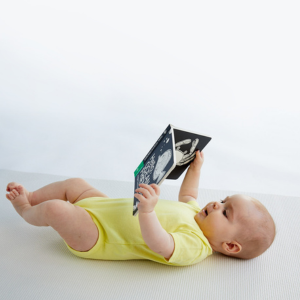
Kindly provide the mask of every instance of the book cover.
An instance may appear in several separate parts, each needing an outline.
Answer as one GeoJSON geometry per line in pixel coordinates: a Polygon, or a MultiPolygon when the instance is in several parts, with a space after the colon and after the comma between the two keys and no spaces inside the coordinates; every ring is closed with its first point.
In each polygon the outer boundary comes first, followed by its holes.
{"type": "MultiPolygon", "coordinates": [[[[211,137],[206,136],[177,128],[170,124],[164,131],[145,157],[134,173],[135,178],[134,183],[134,192],[139,186],[139,184],[144,183],[149,185],[153,183],[159,185],[166,179],[178,179],[195,157],[195,152],[198,150],[202,151],[211,139],[211,137]]],[[[137,205],[140,201],[134,197],[133,208],[133,215],[136,216],[138,212],[137,205]]]]}
{"type": "Polygon", "coordinates": [[[180,176],[186,169],[195,157],[195,152],[198,150],[202,151],[207,144],[208,144],[211,139],[211,137],[206,136],[191,132],[179,129],[174,128],[173,128],[175,143],[176,166],[170,174],[166,179],[172,179],[174,180],[179,178],[180,176]]]}

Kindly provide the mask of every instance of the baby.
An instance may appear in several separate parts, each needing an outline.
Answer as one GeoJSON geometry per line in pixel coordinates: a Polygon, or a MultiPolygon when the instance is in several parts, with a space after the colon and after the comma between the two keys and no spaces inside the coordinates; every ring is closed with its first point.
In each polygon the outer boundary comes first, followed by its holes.
{"type": "Polygon", "coordinates": [[[138,217],[132,216],[133,199],[112,199],[96,189],[80,178],[75,178],[53,183],[33,192],[29,192],[21,185],[13,182],[8,184],[6,197],[10,200],[15,209],[23,219],[34,226],[50,226],[57,231],[73,254],[83,258],[113,260],[146,259],[169,265],[180,266],[190,265],[199,262],[214,252],[219,252],[228,256],[246,259],[254,258],[263,253],[273,242],[275,235],[275,224],[267,210],[258,200],[240,194],[229,196],[220,202],[210,202],[201,210],[196,201],[198,194],[200,171],[204,161],[203,152],[197,151],[196,156],[187,171],[179,192],[179,201],[158,200],[160,189],[156,184],[141,184],[134,196],[140,200],[138,207],[139,212],[138,217]]]}

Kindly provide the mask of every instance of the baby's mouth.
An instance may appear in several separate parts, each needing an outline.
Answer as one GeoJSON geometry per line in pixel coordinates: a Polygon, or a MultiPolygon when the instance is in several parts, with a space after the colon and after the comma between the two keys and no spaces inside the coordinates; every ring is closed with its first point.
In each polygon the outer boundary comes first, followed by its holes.
{"type": "Polygon", "coordinates": [[[202,209],[201,213],[206,217],[208,214],[207,209],[202,209]]]}

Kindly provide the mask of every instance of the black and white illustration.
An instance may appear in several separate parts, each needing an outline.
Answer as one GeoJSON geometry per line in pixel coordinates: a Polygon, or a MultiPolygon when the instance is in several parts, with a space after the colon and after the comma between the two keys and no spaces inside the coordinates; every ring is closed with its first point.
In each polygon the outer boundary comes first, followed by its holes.
{"type": "Polygon", "coordinates": [[[147,162],[143,168],[138,175],[137,183],[139,184],[141,183],[150,184],[150,173],[151,175],[154,169],[155,163],[155,152],[147,162]]]}
{"type": "MultiPolygon", "coordinates": [[[[149,185],[149,184],[153,183],[153,179],[151,182],[151,175],[153,172],[155,164],[155,153],[154,153],[147,162],[136,177],[135,182],[135,189],[139,187],[139,184],[144,183],[149,185]]],[[[133,210],[137,212],[137,204],[140,202],[135,198],[133,199],[135,199],[134,203],[133,210]]]]}
{"type": "Polygon", "coordinates": [[[153,180],[157,182],[159,182],[165,174],[167,172],[164,170],[166,166],[171,159],[172,155],[172,151],[169,149],[168,149],[161,155],[159,155],[153,174],[153,180]]]}
{"type": "MultiPolygon", "coordinates": [[[[172,130],[168,129],[170,130],[165,130],[162,137],[157,144],[155,148],[150,155],[146,155],[147,159],[144,163],[144,165],[136,176],[135,179],[135,189],[139,188],[139,184],[144,183],[149,185],[153,183],[159,185],[169,172],[176,163],[173,149],[173,145],[172,130]]],[[[137,210],[138,199],[134,198],[134,215],[137,210]]]]}
{"type": "Polygon", "coordinates": [[[207,144],[208,144],[211,139],[211,137],[206,136],[191,132],[177,129],[178,128],[173,128],[175,147],[176,165],[175,167],[166,178],[167,179],[177,180],[193,160],[195,157],[195,152],[198,150],[202,151],[207,144]]]}
{"type": "Polygon", "coordinates": [[[180,146],[189,144],[191,143],[191,139],[186,139],[182,141],[177,142],[175,145],[176,161],[176,165],[180,166],[186,164],[190,162],[194,159],[196,154],[195,149],[199,141],[199,140],[197,137],[192,143],[191,148],[188,150],[190,151],[186,150],[183,152],[180,148],[180,146]]]}

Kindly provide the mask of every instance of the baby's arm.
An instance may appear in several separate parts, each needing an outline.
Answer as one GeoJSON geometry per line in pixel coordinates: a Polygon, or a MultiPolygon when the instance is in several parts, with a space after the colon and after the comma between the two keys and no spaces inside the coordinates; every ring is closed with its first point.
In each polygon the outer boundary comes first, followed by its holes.
{"type": "Polygon", "coordinates": [[[181,186],[179,194],[179,200],[180,202],[184,202],[186,203],[193,200],[196,200],[198,196],[198,189],[200,176],[200,172],[202,165],[204,161],[204,157],[203,152],[197,151],[196,152],[196,156],[194,160],[190,165],[188,169],[184,179],[181,186]]]}
{"type": "Polygon", "coordinates": [[[135,191],[143,194],[137,194],[133,195],[141,202],[138,204],[139,216],[139,221],[142,234],[144,240],[150,249],[155,252],[163,256],[168,259],[172,256],[175,246],[174,241],[172,236],[163,229],[155,213],[154,208],[157,203],[160,192],[159,187],[155,184],[148,185],[146,184],[140,184],[140,188],[135,191]]]}

